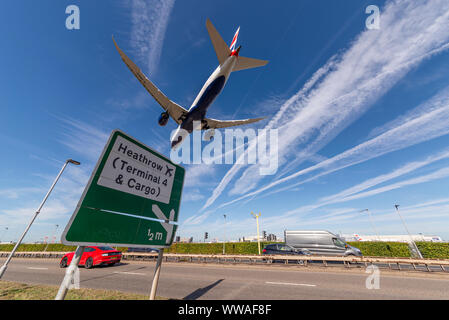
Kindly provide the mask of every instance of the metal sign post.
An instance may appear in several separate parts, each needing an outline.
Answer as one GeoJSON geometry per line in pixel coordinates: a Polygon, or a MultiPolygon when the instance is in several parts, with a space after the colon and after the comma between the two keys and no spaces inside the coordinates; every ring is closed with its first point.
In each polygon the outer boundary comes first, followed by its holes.
{"type": "Polygon", "coordinates": [[[150,297],[149,300],[155,300],[156,293],[158,284],[162,261],[164,248],[159,250],[155,271],[154,275],[151,289],[150,293],[150,297]]]}
{"type": "Polygon", "coordinates": [[[77,269],[85,247],[83,246],[78,246],[70,264],[66,271],[65,276],[61,284],[57,294],[55,298],[55,300],[63,300],[65,297],[69,288],[72,283],[73,276],[75,273],[76,269],[77,269]]]}
{"type": "Polygon", "coordinates": [[[4,264],[0,269],[0,279],[1,279],[6,270],[9,263],[17,249],[20,244],[30,228],[34,221],[37,217],[54,187],[62,174],[68,163],[71,163],[77,165],[81,164],[77,161],[71,159],[67,159],[62,168],[57,176],[37,210],[23,233],[20,238],[15,245],[13,249],[4,264]]]}

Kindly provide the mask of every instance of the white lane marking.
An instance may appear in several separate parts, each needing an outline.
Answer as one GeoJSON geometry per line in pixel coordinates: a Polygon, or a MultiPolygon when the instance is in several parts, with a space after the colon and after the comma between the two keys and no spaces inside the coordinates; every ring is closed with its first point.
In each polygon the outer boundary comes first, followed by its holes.
{"type": "Polygon", "coordinates": [[[122,274],[137,275],[145,275],[147,274],[141,273],[127,272],[115,272],[113,273],[122,274]]]}
{"type": "Polygon", "coordinates": [[[27,267],[27,269],[34,270],[48,270],[48,268],[44,268],[34,267],[27,267]]]}
{"type": "Polygon", "coordinates": [[[316,285],[312,284],[308,284],[292,283],[276,282],[264,282],[267,284],[285,285],[287,285],[301,286],[316,287],[316,285]]]}

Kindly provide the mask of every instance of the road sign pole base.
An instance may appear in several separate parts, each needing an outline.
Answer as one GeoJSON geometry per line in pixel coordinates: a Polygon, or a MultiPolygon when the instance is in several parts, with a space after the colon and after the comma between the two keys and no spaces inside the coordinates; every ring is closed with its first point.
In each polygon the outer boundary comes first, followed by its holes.
{"type": "Polygon", "coordinates": [[[162,260],[163,256],[163,253],[164,249],[160,249],[158,256],[156,267],[154,275],[151,289],[150,296],[149,300],[155,300],[156,293],[158,284],[161,267],[162,260]]]}
{"type": "Polygon", "coordinates": [[[61,284],[57,294],[55,298],[55,300],[64,300],[73,278],[73,276],[77,268],[79,263],[85,247],[83,246],[78,246],[73,257],[71,262],[65,274],[65,276],[61,284]]]}

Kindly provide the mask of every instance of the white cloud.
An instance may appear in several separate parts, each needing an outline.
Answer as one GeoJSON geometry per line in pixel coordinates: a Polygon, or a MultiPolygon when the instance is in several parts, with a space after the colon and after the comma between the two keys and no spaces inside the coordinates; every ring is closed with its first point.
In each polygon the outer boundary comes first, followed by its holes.
{"type": "Polygon", "coordinates": [[[109,137],[109,134],[93,126],[81,121],[69,118],[59,118],[64,128],[63,137],[58,139],[59,142],[91,161],[96,161],[100,155],[109,137]]]}
{"type": "Polygon", "coordinates": [[[377,176],[377,177],[369,179],[361,183],[349,188],[342,191],[336,194],[322,198],[319,202],[328,203],[334,203],[339,200],[344,199],[350,196],[358,193],[387,181],[397,178],[401,176],[412,172],[423,167],[435,162],[445,159],[449,158],[449,150],[445,150],[445,151],[432,155],[421,161],[416,161],[410,162],[391,172],[377,176]]]}
{"type": "Polygon", "coordinates": [[[199,191],[198,189],[193,189],[195,190],[188,191],[184,191],[182,197],[182,201],[187,201],[185,202],[193,201],[197,201],[201,200],[205,198],[204,194],[199,191]]]}
{"type": "MultiPolygon", "coordinates": [[[[399,119],[392,122],[395,126],[385,126],[384,128],[388,130],[375,137],[337,155],[313,166],[303,169],[283,178],[274,181],[264,186],[253,192],[249,192],[242,196],[224,204],[219,207],[231,204],[246,198],[262,193],[279,185],[320,170],[320,172],[308,178],[290,185],[290,188],[306,183],[328,174],[381,156],[391,152],[403,149],[407,147],[445,135],[449,133],[449,88],[446,88],[429,100],[408,113],[407,117],[401,116],[399,119]]],[[[447,153],[443,153],[432,156],[421,162],[411,163],[394,173],[389,173],[394,176],[402,172],[410,171],[414,168],[418,168],[427,164],[447,157],[447,153]]],[[[379,177],[380,180],[388,178],[388,176],[384,177],[379,177]]]]}
{"type": "MultiPolygon", "coordinates": [[[[286,102],[266,127],[279,129],[279,161],[281,165],[291,158],[295,158],[298,164],[317,152],[350,124],[368,110],[371,105],[401,79],[414,67],[423,61],[449,48],[449,30],[446,25],[449,14],[449,3],[443,0],[423,3],[400,1],[389,2],[382,11],[382,30],[369,30],[362,32],[347,50],[339,56],[334,57],[321,69],[312,78],[303,89],[286,102]]],[[[256,172],[257,165],[248,167],[234,186],[231,194],[246,193],[245,197],[254,195],[248,192],[248,186],[256,186],[261,178],[256,172]]],[[[210,206],[218,198],[242,167],[234,165],[227,173],[204,205],[203,210],[210,206]]],[[[264,190],[336,161],[333,157],[332,159],[269,184],[264,190]]],[[[397,150],[398,146],[391,146],[390,150],[397,150]]],[[[387,145],[387,141],[382,145],[387,145]]]]}
{"type": "Polygon", "coordinates": [[[181,225],[182,227],[186,225],[197,225],[202,223],[212,212],[214,211],[210,210],[200,214],[194,215],[186,219],[181,225]]]}
{"type": "Polygon", "coordinates": [[[44,192],[42,188],[29,187],[31,188],[24,187],[26,188],[19,188],[1,189],[0,192],[0,197],[4,197],[10,199],[17,199],[23,196],[40,192],[44,192]]]}
{"type": "Polygon", "coordinates": [[[156,72],[159,62],[162,50],[166,30],[171,12],[174,6],[175,0],[153,0],[149,1],[139,0],[132,0],[132,23],[133,23],[131,39],[131,44],[140,59],[145,61],[146,67],[150,73],[154,74],[156,72]]]}
{"type": "Polygon", "coordinates": [[[212,164],[208,165],[204,164],[198,165],[189,165],[186,170],[184,181],[184,187],[192,187],[209,185],[216,171],[216,166],[212,164]]]}
{"type": "Polygon", "coordinates": [[[353,200],[375,195],[385,192],[401,188],[408,186],[427,182],[444,178],[449,176],[449,167],[446,167],[435,171],[430,174],[425,175],[399,182],[395,183],[368,191],[363,192],[337,200],[332,201],[334,202],[340,202],[353,200]]]}
{"type": "MultiPolygon", "coordinates": [[[[381,193],[414,185],[428,182],[448,177],[449,175],[449,167],[442,168],[428,174],[394,183],[367,191],[363,192],[362,191],[384,182],[398,177],[411,172],[436,161],[449,158],[449,152],[448,151],[429,157],[423,161],[409,163],[389,173],[370,179],[350,188],[348,188],[336,194],[319,199],[315,204],[303,206],[288,211],[276,216],[276,219],[284,219],[293,216],[304,215],[314,210],[331,204],[340,203],[363,198],[377,195],[381,193]]],[[[420,206],[427,206],[442,203],[447,201],[447,199],[440,199],[435,201],[423,204],[420,206]]],[[[331,216],[336,214],[321,216],[318,218],[328,222],[334,220],[331,216]]],[[[341,214],[337,211],[337,215],[341,214]]]]}

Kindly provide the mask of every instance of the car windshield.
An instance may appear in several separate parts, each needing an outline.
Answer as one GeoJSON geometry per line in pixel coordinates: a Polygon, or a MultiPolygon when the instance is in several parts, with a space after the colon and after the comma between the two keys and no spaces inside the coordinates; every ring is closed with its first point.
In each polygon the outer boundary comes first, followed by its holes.
{"type": "Polygon", "coordinates": [[[103,251],[105,251],[116,250],[110,247],[104,246],[100,247],[97,248],[103,251]]]}
{"type": "Polygon", "coordinates": [[[333,238],[333,241],[335,245],[339,247],[343,247],[343,249],[346,245],[346,243],[342,241],[343,240],[337,238],[333,238]]]}

